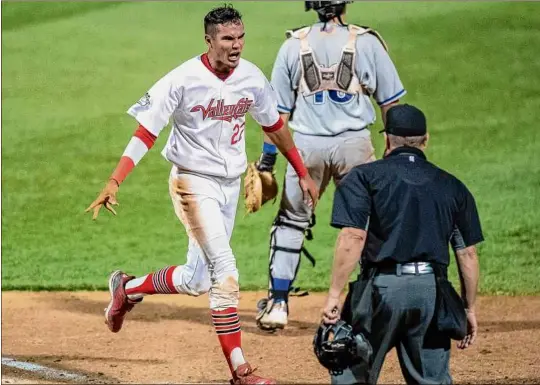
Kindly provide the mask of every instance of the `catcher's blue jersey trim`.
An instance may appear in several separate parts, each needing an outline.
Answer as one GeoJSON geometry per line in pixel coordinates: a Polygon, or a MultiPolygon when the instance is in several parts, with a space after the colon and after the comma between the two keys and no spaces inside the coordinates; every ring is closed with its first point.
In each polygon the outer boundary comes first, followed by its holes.
{"type": "Polygon", "coordinates": [[[285,106],[278,105],[278,111],[286,113],[291,112],[292,110],[291,108],[283,107],[285,106]]]}
{"type": "Polygon", "coordinates": [[[402,90],[393,96],[377,104],[380,106],[382,106],[389,103],[394,101],[405,94],[407,90],[403,89],[402,90]]]}

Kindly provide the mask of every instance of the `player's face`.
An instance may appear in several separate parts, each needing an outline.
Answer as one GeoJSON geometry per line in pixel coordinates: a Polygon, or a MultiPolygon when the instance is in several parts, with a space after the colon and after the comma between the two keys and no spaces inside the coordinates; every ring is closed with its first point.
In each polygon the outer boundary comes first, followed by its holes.
{"type": "Polygon", "coordinates": [[[209,46],[209,55],[211,55],[219,67],[218,69],[227,72],[238,66],[244,45],[244,37],[245,35],[243,23],[229,23],[227,24],[221,24],[217,26],[217,33],[213,36],[207,36],[207,42],[209,46]]]}

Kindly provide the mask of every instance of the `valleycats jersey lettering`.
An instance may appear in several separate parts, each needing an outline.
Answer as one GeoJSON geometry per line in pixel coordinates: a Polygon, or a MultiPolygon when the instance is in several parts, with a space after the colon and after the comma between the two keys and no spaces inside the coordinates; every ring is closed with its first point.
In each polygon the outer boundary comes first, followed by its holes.
{"type": "Polygon", "coordinates": [[[190,111],[195,112],[201,111],[203,115],[203,120],[209,119],[216,120],[220,120],[230,122],[234,119],[238,119],[245,116],[253,102],[254,101],[247,98],[242,98],[235,104],[226,105],[224,98],[216,101],[213,97],[208,105],[209,106],[198,105],[193,107],[190,111]]]}

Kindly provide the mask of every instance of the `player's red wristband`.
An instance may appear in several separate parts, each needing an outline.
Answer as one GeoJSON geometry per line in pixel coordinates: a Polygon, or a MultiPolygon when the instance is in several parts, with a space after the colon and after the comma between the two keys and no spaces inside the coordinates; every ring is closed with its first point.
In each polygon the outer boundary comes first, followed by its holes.
{"type": "Polygon", "coordinates": [[[113,179],[120,185],[125,179],[135,166],[134,161],[130,158],[126,156],[122,156],[116,168],[109,179],[113,179]]]}
{"type": "Polygon", "coordinates": [[[301,178],[305,177],[308,173],[306,168],[304,164],[296,147],[293,147],[284,154],[285,157],[291,165],[299,177],[301,178]]]}

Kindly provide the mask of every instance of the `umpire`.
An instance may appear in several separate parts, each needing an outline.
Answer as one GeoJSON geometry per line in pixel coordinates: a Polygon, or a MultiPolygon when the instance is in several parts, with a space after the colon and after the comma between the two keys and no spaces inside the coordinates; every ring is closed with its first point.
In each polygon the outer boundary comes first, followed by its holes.
{"type": "Polygon", "coordinates": [[[459,340],[458,347],[463,349],[474,343],[477,332],[475,308],[479,269],[475,245],[484,240],[474,198],[462,182],[429,162],[424,153],[428,138],[425,116],[418,108],[406,104],[392,107],[388,110],[385,128],[386,151],[383,159],[353,168],[336,190],[331,224],[341,230],[337,240],[331,285],[323,314],[323,324],[333,324],[340,318],[341,308],[339,298],[361,255],[362,270],[358,280],[353,284],[343,307],[343,319],[352,325],[354,331],[364,333],[373,348],[373,354],[368,364],[359,363],[332,377],[332,382],[341,384],[362,383],[376,383],[386,355],[395,346],[406,383],[435,384],[453,383],[449,371],[450,345],[451,339],[459,340]],[[461,300],[447,279],[446,272],[449,261],[449,242],[454,234],[453,245],[460,275],[462,292],[461,300]]]}

